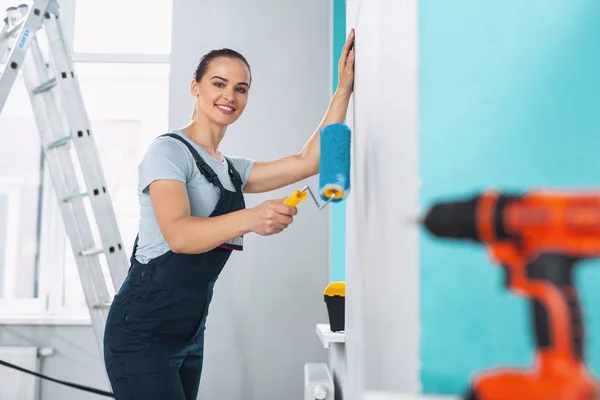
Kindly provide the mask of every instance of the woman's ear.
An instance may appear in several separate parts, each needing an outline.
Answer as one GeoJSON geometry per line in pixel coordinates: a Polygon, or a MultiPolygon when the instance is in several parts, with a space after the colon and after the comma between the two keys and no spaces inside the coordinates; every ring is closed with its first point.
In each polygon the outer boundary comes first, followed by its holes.
{"type": "Polygon", "coordinates": [[[199,84],[193,78],[190,85],[190,90],[191,94],[195,97],[198,97],[199,95],[199,84]]]}

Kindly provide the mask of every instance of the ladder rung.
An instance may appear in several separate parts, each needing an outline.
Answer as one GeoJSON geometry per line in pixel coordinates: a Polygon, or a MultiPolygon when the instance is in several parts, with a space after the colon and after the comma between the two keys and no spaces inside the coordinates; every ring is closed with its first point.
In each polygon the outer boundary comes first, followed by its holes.
{"type": "MultiPolygon", "coordinates": [[[[104,253],[104,249],[100,247],[96,247],[90,249],[81,251],[79,255],[86,256],[95,255],[99,254],[104,253]]],[[[118,250],[122,250],[122,246],[121,244],[117,244],[117,246],[110,246],[108,251],[109,253],[113,253],[118,250]]]]}
{"type": "Polygon", "coordinates": [[[69,196],[64,199],[63,202],[69,202],[77,199],[86,197],[88,196],[88,192],[85,192],[81,193],[69,196]]]}
{"type": "Polygon", "coordinates": [[[49,90],[56,86],[56,78],[52,78],[47,81],[44,82],[38,86],[33,89],[33,94],[39,94],[49,90]]]}
{"type": "Polygon", "coordinates": [[[48,149],[51,149],[59,147],[66,144],[71,140],[72,140],[72,136],[70,135],[63,137],[52,142],[48,145],[48,149]]]}
{"type": "Polygon", "coordinates": [[[96,309],[106,309],[110,308],[111,304],[111,302],[107,302],[105,303],[104,303],[93,305],[93,308],[96,309]]]}
{"type": "Polygon", "coordinates": [[[84,250],[79,253],[83,256],[90,256],[99,254],[103,253],[103,249],[99,247],[94,247],[96,248],[92,248],[85,250],[84,250]]]}

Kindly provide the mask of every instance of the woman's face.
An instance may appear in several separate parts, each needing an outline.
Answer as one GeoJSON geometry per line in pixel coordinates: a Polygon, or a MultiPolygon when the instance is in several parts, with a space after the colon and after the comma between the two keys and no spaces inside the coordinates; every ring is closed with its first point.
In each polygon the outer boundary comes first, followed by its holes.
{"type": "Polygon", "coordinates": [[[250,74],[244,62],[238,59],[226,57],[220,57],[211,61],[205,74],[199,83],[194,81],[192,83],[192,94],[197,97],[197,105],[198,113],[203,115],[212,122],[219,125],[230,125],[239,118],[246,106],[250,87],[250,74]]]}

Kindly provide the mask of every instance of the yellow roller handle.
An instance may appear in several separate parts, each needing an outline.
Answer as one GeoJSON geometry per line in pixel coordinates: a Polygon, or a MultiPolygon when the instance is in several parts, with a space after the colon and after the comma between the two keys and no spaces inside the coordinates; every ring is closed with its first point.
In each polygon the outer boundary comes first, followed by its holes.
{"type": "Polygon", "coordinates": [[[298,203],[299,203],[304,200],[305,200],[307,195],[306,190],[301,191],[297,189],[294,193],[287,197],[283,204],[285,204],[291,207],[296,207],[298,203]]]}

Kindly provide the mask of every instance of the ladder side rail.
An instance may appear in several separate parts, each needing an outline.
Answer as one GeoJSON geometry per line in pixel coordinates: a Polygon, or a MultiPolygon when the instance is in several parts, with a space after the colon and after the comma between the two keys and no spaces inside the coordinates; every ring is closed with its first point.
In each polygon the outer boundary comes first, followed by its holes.
{"type": "Polygon", "coordinates": [[[100,159],[79,85],[78,80],[67,44],[63,36],[60,20],[56,15],[51,14],[45,25],[54,65],[57,72],[56,80],[61,94],[65,115],[72,129],[73,142],[78,156],[83,176],[90,194],[90,198],[108,267],[116,292],[120,288],[126,277],[129,267],[127,253],[123,247],[121,236],[113,206],[103,171],[100,159]]]}
{"type": "Polygon", "coordinates": [[[0,72],[0,114],[1,114],[13,85],[17,78],[19,71],[32,40],[43,24],[43,20],[50,0],[36,0],[29,11],[24,16],[17,7],[10,7],[7,11],[7,17],[9,26],[19,23],[22,18],[26,18],[17,34],[13,36],[17,39],[11,49],[7,59],[5,68],[0,72]]]}
{"type": "Polygon", "coordinates": [[[36,82],[45,82],[52,78],[44,61],[43,56],[36,39],[32,39],[30,51],[27,55],[28,64],[23,70],[23,77],[33,105],[34,115],[38,109],[45,110],[47,126],[38,126],[46,156],[52,151],[60,152],[60,169],[64,174],[63,179],[56,182],[55,188],[60,202],[70,202],[74,205],[79,204],[83,207],[73,207],[84,211],[82,215],[77,215],[80,228],[76,239],[72,244],[73,251],[79,253],[93,248],[95,244],[91,229],[89,227],[89,220],[82,201],[81,190],[77,181],[77,177],[71,157],[69,143],[61,140],[68,136],[66,127],[54,95],[51,90],[35,93],[37,87],[36,82]]]}
{"type": "Polygon", "coordinates": [[[107,310],[97,306],[109,301],[109,294],[102,271],[101,265],[97,256],[85,256],[81,253],[94,246],[94,241],[88,218],[82,198],[71,199],[72,195],[78,193],[79,189],[67,141],[61,144],[55,139],[65,132],[62,118],[60,114],[52,91],[45,91],[35,95],[36,81],[42,81],[49,78],[45,66],[35,65],[36,55],[39,49],[35,40],[31,44],[31,53],[27,54],[26,61],[22,70],[25,85],[29,93],[44,151],[46,161],[57,197],[66,232],[71,245],[92,323],[93,328],[99,345],[102,346],[103,335],[107,310]],[[38,73],[45,75],[39,78],[38,73]]]}
{"type": "MultiPolygon", "coordinates": [[[[39,102],[38,99],[32,99],[32,104],[36,112],[36,123],[38,127],[45,151],[45,158],[59,203],[59,207],[67,235],[72,248],[83,290],[97,340],[103,340],[103,332],[106,316],[100,315],[92,308],[103,301],[102,297],[108,298],[108,289],[101,286],[104,280],[99,261],[96,257],[86,257],[78,254],[78,250],[85,248],[82,232],[78,225],[84,223],[87,218],[81,199],[70,202],[64,200],[68,195],[70,189],[74,190],[73,185],[69,185],[61,171],[68,167],[70,162],[70,154],[62,155],[59,149],[50,149],[52,143],[49,139],[52,135],[49,128],[49,120],[40,112],[44,102],[39,102]],[[101,296],[103,291],[105,295],[101,296]]],[[[88,238],[92,236],[89,230],[88,238]]]]}

